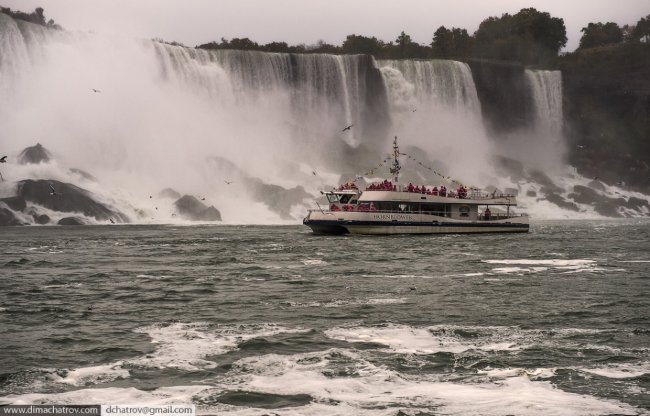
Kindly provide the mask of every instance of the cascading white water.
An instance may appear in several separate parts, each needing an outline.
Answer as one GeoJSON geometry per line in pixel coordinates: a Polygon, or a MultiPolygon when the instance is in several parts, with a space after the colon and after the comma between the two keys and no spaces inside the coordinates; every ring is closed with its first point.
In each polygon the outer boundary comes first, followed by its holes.
{"type": "Polygon", "coordinates": [[[482,123],[480,104],[470,68],[467,64],[455,61],[445,60],[414,61],[410,60],[387,60],[378,61],[387,84],[394,123],[395,134],[403,137],[405,143],[416,145],[422,149],[439,163],[438,168],[468,184],[477,185],[485,185],[486,170],[490,172],[489,163],[491,148],[482,123]]]}
{"type": "Polygon", "coordinates": [[[530,87],[534,103],[536,128],[547,134],[551,137],[561,137],[562,131],[563,116],[562,95],[562,76],[560,71],[535,70],[525,69],[525,75],[530,87]]]}
{"type": "MultiPolygon", "coordinates": [[[[76,183],[98,194],[102,201],[114,205],[139,222],[173,222],[171,202],[148,197],[167,187],[203,198],[220,209],[226,222],[274,223],[282,217],[253,196],[257,191],[243,187],[245,176],[261,178],[264,182],[289,188],[300,185],[316,196],[320,189],[337,184],[341,174],[363,173],[381,161],[392,135],[400,136],[400,144],[418,153],[419,160],[431,160],[435,169],[471,185],[519,188],[525,194],[527,185],[494,172],[493,154],[505,154],[523,162],[525,167],[563,170],[562,109],[561,73],[552,71],[526,71],[535,119],[524,131],[509,138],[488,138],[481,117],[481,107],[469,66],[455,61],[379,61],[367,56],[300,55],[233,51],[208,51],[134,39],[53,30],[0,15],[0,150],[11,157],[1,169],[6,182],[0,183],[0,197],[12,195],[14,181],[29,178],[44,178],[76,183]],[[54,163],[20,166],[11,161],[23,148],[39,142],[54,153],[54,163]],[[82,168],[100,179],[96,184],[69,172],[68,168],[82,168]],[[341,132],[343,127],[353,124],[351,131],[341,132]]],[[[434,183],[438,178],[423,171],[422,183],[434,183]]],[[[297,220],[307,207],[294,205],[292,214],[297,220]]],[[[539,201],[531,197],[528,209],[534,213],[539,201]]]]}
{"type": "Polygon", "coordinates": [[[108,194],[121,209],[134,211],[143,206],[150,209],[145,219],[169,221],[148,197],[169,186],[183,193],[205,196],[222,211],[224,219],[231,222],[276,222],[278,215],[251,201],[248,190],[226,184],[242,174],[219,166],[224,159],[232,161],[248,176],[262,178],[265,182],[288,187],[303,185],[312,193],[326,185],[335,185],[341,168],[352,169],[346,156],[361,144],[383,146],[388,112],[385,89],[373,58],[363,56],[299,55],[233,51],[208,51],[139,40],[51,30],[0,15],[0,84],[5,92],[0,100],[0,122],[3,127],[3,151],[15,153],[38,142],[54,152],[56,163],[46,166],[7,166],[3,172],[10,181],[32,177],[69,180],[67,172],[58,166],[82,168],[99,178],[102,185],[84,184],[93,191],[108,194]],[[340,131],[349,124],[354,124],[352,131],[340,131]],[[376,105],[364,105],[371,99],[376,105]]]}

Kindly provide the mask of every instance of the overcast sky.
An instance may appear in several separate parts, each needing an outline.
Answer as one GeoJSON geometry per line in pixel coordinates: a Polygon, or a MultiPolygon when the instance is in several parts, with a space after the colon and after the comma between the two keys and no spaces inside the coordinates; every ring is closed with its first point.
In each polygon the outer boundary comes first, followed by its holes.
{"type": "Polygon", "coordinates": [[[650,2],[646,0],[432,0],[0,0],[0,5],[24,11],[30,11],[39,6],[44,8],[46,17],[52,18],[66,29],[122,34],[147,38],[160,37],[167,41],[178,41],[193,46],[222,38],[248,37],[257,42],[284,41],[291,44],[313,44],[322,39],[328,43],[341,44],[347,34],[375,36],[384,41],[392,41],[403,30],[419,43],[429,44],[435,30],[440,26],[466,28],[471,35],[485,18],[506,13],[514,14],[524,7],[532,7],[565,20],[568,40],[566,50],[571,51],[577,47],[581,36],[580,29],[591,22],[614,22],[620,25],[635,24],[640,18],[650,14],[650,2]]]}

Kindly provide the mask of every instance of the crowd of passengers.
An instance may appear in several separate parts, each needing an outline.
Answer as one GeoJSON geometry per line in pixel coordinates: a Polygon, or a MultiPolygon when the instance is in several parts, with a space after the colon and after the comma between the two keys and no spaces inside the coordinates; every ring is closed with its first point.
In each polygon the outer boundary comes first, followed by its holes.
{"type": "Polygon", "coordinates": [[[338,190],[356,190],[358,189],[357,185],[353,182],[349,182],[344,184],[339,185],[338,190]]]}
{"type": "Polygon", "coordinates": [[[366,189],[367,190],[372,190],[391,191],[396,191],[396,185],[394,185],[391,181],[385,180],[383,182],[379,183],[373,183],[369,185],[366,189]]]}
{"type": "MultiPolygon", "coordinates": [[[[455,197],[463,199],[467,197],[468,190],[466,186],[461,186],[455,191],[448,191],[446,187],[442,184],[439,189],[436,185],[431,189],[423,185],[422,186],[409,183],[405,190],[406,192],[417,193],[435,196],[439,196],[457,198],[455,197]]],[[[386,179],[383,182],[370,184],[365,190],[368,190],[396,191],[396,186],[386,179]]]]}

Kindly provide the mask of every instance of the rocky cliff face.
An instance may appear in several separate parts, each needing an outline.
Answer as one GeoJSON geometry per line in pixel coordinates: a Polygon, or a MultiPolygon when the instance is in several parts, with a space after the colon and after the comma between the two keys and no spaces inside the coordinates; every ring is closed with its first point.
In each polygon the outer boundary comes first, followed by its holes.
{"type": "Polygon", "coordinates": [[[510,131],[524,128],[531,123],[533,116],[532,100],[524,74],[525,67],[521,64],[484,60],[471,60],[467,62],[471,68],[480,102],[485,125],[488,131],[496,135],[509,133],[510,131]]]}
{"type": "Polygon", "coordinates": [[[560,61],[564,86],[565,135],[570,144],[569,162],[585,175],[597,177],[611,184],[621,183],[645,193],[650,192],[650,45],[639,43],[584,50],[563,57],[560,61]]]}

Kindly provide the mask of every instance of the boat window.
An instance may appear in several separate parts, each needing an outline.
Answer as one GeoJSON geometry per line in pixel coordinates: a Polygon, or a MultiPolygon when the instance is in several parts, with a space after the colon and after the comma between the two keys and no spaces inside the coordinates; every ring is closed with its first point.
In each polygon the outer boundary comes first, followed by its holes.
{"type": "Polygon", "coordinates": [[[439,216],[449,216],[446,214],[450,211],[449,209],[449,205],[447,204],[425,203],[421,204],[422,213],[439,216]]]}
{"type": "Polygon", "coordinates": [[[459,209],[460,217],[469,217],[469,214],[470,210],[469,206],[460,206],[459,209]]]}
{"type": "Polygon", "coordinates": [[[345,194],[340,196],[340,201],[342,204],[346,204],[353,196],[352,194],[345,194]]]}
{"type": "Polygon", "coordinates": [[[338,202],[339,198],[339,195],[333,194],[326,194],[327,200],[328,198],[329,203],[333,203],[338,202]]]}

